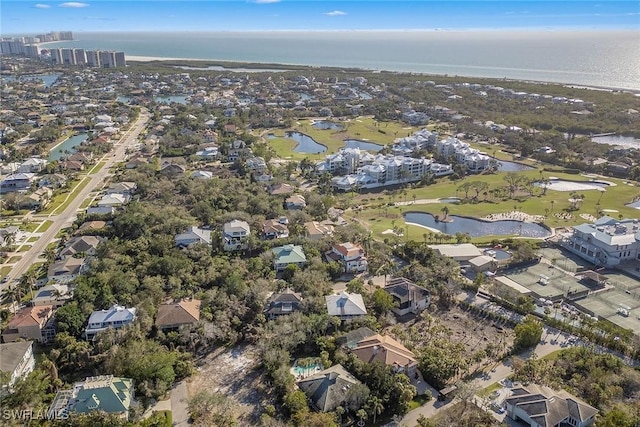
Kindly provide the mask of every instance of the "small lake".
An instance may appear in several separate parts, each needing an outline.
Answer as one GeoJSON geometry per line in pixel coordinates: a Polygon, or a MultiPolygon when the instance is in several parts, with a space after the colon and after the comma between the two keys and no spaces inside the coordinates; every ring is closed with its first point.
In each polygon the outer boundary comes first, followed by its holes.
{"type": "Polygon", "coordinates": [[[85,132],[71,137],[67,139],[57,146],[50,152],[49,156],[48,161],[56,161],[68,156],[74,153],[76,147],[86,140],[87,140],[88,136],[85,132]]]}
{"type": "MultiPolygon", "coordinates": [[[[20,80],[42,80],[47,88],[52,86],[59,78],[60,74],[42,74],[40,75],[30,75],[20,76],[20,80]]],[[[13,76],[3,76],[3,79],[6,79],[8,81],[15,81],[17,77],[13,76]]]]}
{"type": "Polygon", "coordinates": [[[167,96],[154,96],[154,101],[160,103],[169,104],[174,103],[183,104],[187,104],[188,100],[187,101],[188,96],[184,95],[171,95],[167,96]]]}
{"type": "Polygon", "coordinates": [[[536,186],[542,188],[546,186],[549,190],[559,191],[566,192],[579,191],[596,190],[609,187],[609,185],[603,182],[592,181],[583,181],[583,182],[563,180],[551,180],[546,184],[538,181],[533,184],[536,186]]]}
{"type": "Polygon", "coordinates": [[[341,124],[329,121],[323,120],[322,121],[318,121],[314,122],[312,126],[317,129],[326,130],[343,130],[344,127],[341,124]]]}
{"type": "Polygon", "coordinates": [[[345,148],[358,148],[362,150],[378,152],[384,148],[384,146],[377,144],[365,141],[354,139],[344,139],[345,148]]]}
{"type": "Polygon", "coordinates": [[[514,172],[530,170],[534,169],[533,167],[520,163],[507,161],[497,160],[498,166],[498,170],[502,172],[514,172]]]}
{"type": "Polygon", "coordinates": [[[632,137],[627,137],[619,135],[611,135],[607,136],[602,136],[592,137],[591,141],[601,144],[604,144],[617,146],[621,146],[625,148],[640,148],[640,140],[632,137]]]}
{"type": "Polygon", "coordinates": [[[295,132],[286,132],[284,137],[292,139],[297,142],[297,144],[293,151],[302,153],[315,154],[325,152],[327,149],[327,147],[323,145],[318,143],[312,138],[302,133],[293,131],[295,132]]]}
{"type": "Polygon", "coordinates": [[[459,232],[462,233],[467,233],[472,237],[476,237],[492,235],[501,236],[508,236],[517,235],[527,237],[546,237],[550,235],[550,231],[538,224],[509,220],[505,220],[489,222],[471,218],[449,215],[453,222],[437,222],[432,214],[419,212],[408,212],[404,214],[404,218],[407,223],[413,223],[435,229],[447,234],[454,235],[459,232]]]}

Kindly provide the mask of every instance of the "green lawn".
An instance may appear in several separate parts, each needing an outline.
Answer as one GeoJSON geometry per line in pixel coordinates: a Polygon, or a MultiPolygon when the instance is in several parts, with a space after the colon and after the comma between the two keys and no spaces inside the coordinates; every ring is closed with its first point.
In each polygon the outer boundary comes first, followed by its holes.
{"type": "Polygon", "coordinates": [[[30,238],[29,238],[27,242],[31,243],[35,242],[40,238],[38,237],[32,237],[30,238]]]}
{"type": "Polygon", "coordinates": [[[358,139],[382,145],[391,144],[397,138],[407,136],[414,132],[419,128],[405,126],[401,123],[393,122],[379,122],[369,117],[361,117],[345,121],[334,121],[344,126],[344,130],[324,130],[313,127],[310,120],[299,120],[290,130],[296,131],[306,134],[319,143],[327,147],[326,152],[318,154],[298,153],[293,151],[297,143],[293,140],[284,137],[285,130],[277,130],[272,133],[278,138],[268,139],[267,142],[279,157],[296,160],[307,158],[314,160],[321,160],[327,155],[336,152],[344,146],[344,139],[358,139]]]}
{"type": "Polygon", "coordinates": [[[106,163],[106,161],[102,161],[93,166],[91,169],[87,174],[94,174],[101,170],[104,166],[106,163]]]}
{"type": "Polygon", "coordinates": [[[31,246],[29,245],[22,245],[19,250],[19,252],[26,252],[30,250],[31,248],[31,246]]]}
{"type": "Polygon", "coordinates": [[[560,354],[561,353],[565,350],[564,349],[560,349],[550,353],[545,356],[542,357],[542,359],[545,359],[553,361],[557,359],[560,354]]]}
{"type": "Polygon", "coordinates": [[[19,224],[19,228],[23,231],[31,232],[35,231],[39,224],[40,223],[36,222],[31,221],[29,222],[21,223],[19,224]]]}
{"type": "Polygon", "coordinates": [[[12,267],[8,266],[5,266],[0,268],[0,276],[3,278],[11,271],[12,267]]]}
{"type": "Polygon", "coordinates": [[[409,403],[409,410],[412,410],[417,408],[423,405],[431,399],[427,399],[427,396],[423,395],[416,395],[413,400],[409,403]]]}
{"type": "Polygon", "coordinates": [[[38,232],[46,232],[53,223],[53,221],[47,220],[45,220],[40,226],[38,229],[38,232]]]}
{"type": "Polygon", "coordinates": [[[502,386],[497,382],[496,382],[478,392],[478,396],[482,397],[486,397],[490,396],[493,392],[502,388],[502,386]]]}
{"type": "MultiPolygon", "coordinates": [[[[608,209],[618,210],[611,216],[637,217],[638,210],[624,206],[640,194],[640,188],[624,184],[622,180],[611,178],[604,179],[617,185],[608,187],[605,193],[593,190],[578,192],[586,197],[578,210],[571,212],[572,219],[555,218],[554,213],[562,213],[570,207],[569,192],[548,190],[544,196],[541,189],[534,189],[534,197],[523,194],[516,199],[492,199],[487,194],[487,201],[481,193],[478,203],[445,204],[449,210],[449,215],[458,215],[474,217],[482,217],[494,213],[504,213],[516,210],[533,215],[547,215],[543,223],[549,227],[571,226],[587,222],[579,214],[589,214],[597,217],[597,210],[608,209]]],[[[355,216],[360,222],[371,228],[374,233],[381,237],[380,233],[395,226],[401,227],[406,234],[405,225],[402,214],[409,211],[430,213],[434,215],[441,215],[441,210],[445,205],[440,203],[428,204],[412,204],[412,200],[433,199],[448,197],[457,197],[464,198],[465,194],[457,189],[466,181],[485,181],[493,189],[505,186],[504,173],[470,176],[455,182],[445,177],[440,179],[433,185],[417,188],[408,188],[391,192],[372,193],[357,195],[351,193],[340,197],[348,200],[352,206],[360,206],[360,210],[347,215],[355,216]],[[388,206],[389,203],[406,202],[410,204],[403,206],[388,206]]],[[[587,177],[556,172],[543,172],[542,176],[547,178],[553,176],[563,179],[578,181],[589,181],[587,177]]],[[[409,238],[417,241],[427,231],[419,227],[409,226],[409,238]]],[[[533,170],[518,173],[530,178],[540,179],[540,171],[533,170]]],[[[473,196],[475,192],[469,191],[469,197],[473,196]]],[[[486,235],[481,240],[490,240],[486,235]]]]}
{"type": "Polygon", "coordinates": [[[57,195],[47,208],[41,213],[46,214],[51,214],[55,213],[59,211],[63,211],[73,200],[81,190],[89,184],[90,180],[87,178],[83,178],[79,183],[75,184],[71,193],[64,193],[57,195]]]}
{"type": "Polygon", "coordinates": [[[23,257],[20,255],[15,255],[17,256],[13,256],[6,262],[9,263],[14,263],[20,260],[23,257]]]}

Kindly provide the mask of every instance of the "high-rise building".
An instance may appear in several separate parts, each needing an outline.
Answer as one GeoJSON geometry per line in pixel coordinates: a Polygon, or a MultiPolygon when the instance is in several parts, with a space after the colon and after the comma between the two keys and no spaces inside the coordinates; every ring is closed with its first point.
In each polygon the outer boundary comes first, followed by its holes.
{"type": "Polygon", "coordinates": [[[117,67],[126,67],[126,63],[125,54],[124,52],[115,52],[115,62],[117,67]]]}
{"type": "Polygon", "coordinates": [[[24,54],[24,45],[22,41],[14,40],[2,40],[0,43],[0,53],[7,55],[20,55],[24,54]]]}
{"type": "Polygon", "coordinates": [[[39,49],[37,45],[29,44],[31,45],[28,45],[24,46],[24,52],[27,57],[36,58],[40,57],[39,56],[39,49]]]}
{"type": "Polygon", "coordinates": [[[101,67],[101,63],[100,58],[99,51],[86,51],[86,55],[87,65],[91,67],[101,67]]]}
{"type": "Polygon", "coordinates": [[[51,58],[54,63],[60,65],[64,63],[62,53],[62,49],[58,48],[53,48],[55,49],[51,49],[51,58]]]}
{"type": "Polygon", "coordinates": [[[67,65],[75,65],[75,60],[74,49],[67,48],[63,48],[62,50],[61,48],[62,54],[62,64],[67,65]]]}
{"type": "Polygon", "coordinates": [[[74,49],[75,63],[78,65],[84,65],[87,63],[87,59],[86,54],[84,49],[74,49]]]}

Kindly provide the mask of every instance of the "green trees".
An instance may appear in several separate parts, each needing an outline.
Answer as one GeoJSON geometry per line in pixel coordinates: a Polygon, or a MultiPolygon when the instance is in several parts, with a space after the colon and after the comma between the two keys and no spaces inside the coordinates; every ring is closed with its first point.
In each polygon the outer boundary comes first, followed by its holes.
{"type": "Polygon", "coordinates": [[[83,331],[82,327],[87,317],[82,311],[76,301],[73,301],[59,308],[56,312],[55,320],[57,333],[66,332],[75,337],[80,337],[83,331]]]}
{"type": "Polygon", "coordinates": [[[374,309],[378,315],[382,315],[386,314],[390,310],[397,305],[394,301],[392,296],[387,292],[380,288],[377,288],[374,292],[371,298],[374,309]]]}
{"type": "Polygon", "coordinates": [[[188,406],[189,413],[194,425],[198,427],[232,427],[237,425],[233,411],[232,404],[229,398],[225,395],[221,393],[213,393],[205,391],[200,391],[189,399],[188,406]]]}
{"type": "Polygon", "coordinates": [[[421,372],[427,382],[439,389],[444,387],[446,383],[464,369],[466,365],[464,354],[464,346],[460,343],[452,343],[446,340],[438,339],[437,341],[433,341],[420,351],[418,359],[421,372]]]}
{"type": "Polygon", "coordinates": [[[515,338],[513,346],[514,351],[518,351],[535,346],[540,340],[542,336],[543,327],[541,322],[540,322],[531,316],[527,316],[522,323],[517,325],[514,330],[515,334],[515,338]]]}

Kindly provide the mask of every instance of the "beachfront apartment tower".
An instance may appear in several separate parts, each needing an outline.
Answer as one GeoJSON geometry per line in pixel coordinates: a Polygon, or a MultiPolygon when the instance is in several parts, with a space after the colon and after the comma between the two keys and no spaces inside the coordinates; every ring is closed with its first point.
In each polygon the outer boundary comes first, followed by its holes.
{"type": "Polygon", "coordinates": [[[100,56],[98,51],[86,51],[86,62],[89,67],[101,67],[100,56]]]}

